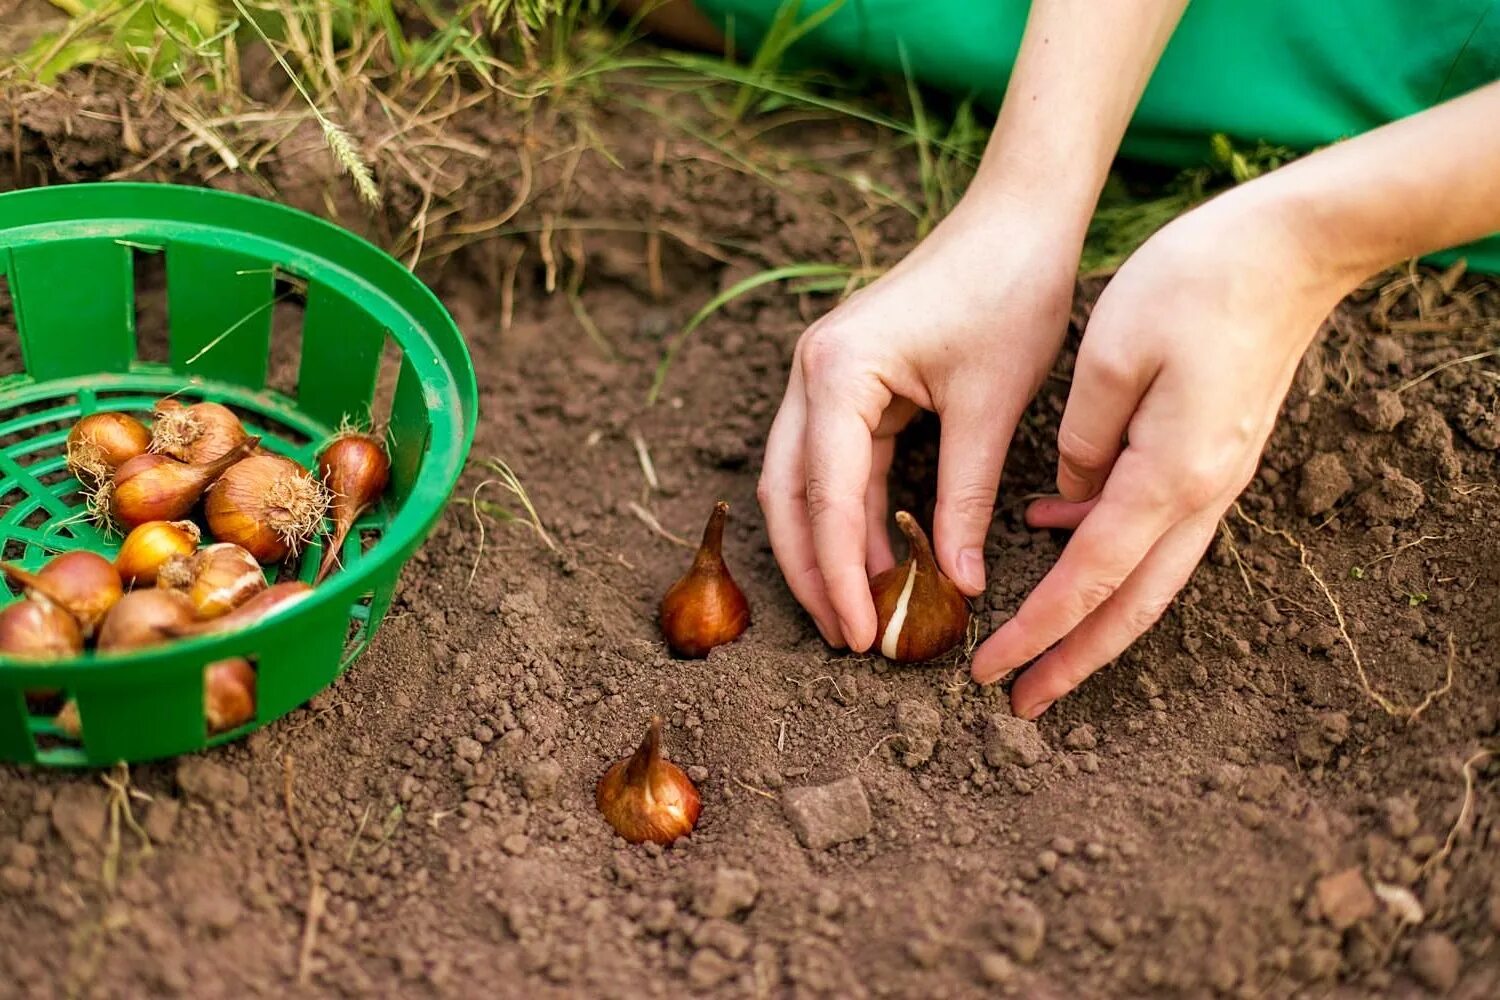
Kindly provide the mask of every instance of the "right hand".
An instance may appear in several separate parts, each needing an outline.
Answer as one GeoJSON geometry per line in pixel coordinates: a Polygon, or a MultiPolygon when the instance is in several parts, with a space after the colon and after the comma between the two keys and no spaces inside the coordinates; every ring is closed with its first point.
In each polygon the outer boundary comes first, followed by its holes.
{"type": "Polygon", "coordinates": [[[972,197],[963,203],[895,268],[812,325],[797,343],[784,399],[770,431],[758,493],[775,555],[790,588],[830,644],[865,651],[875,642],[877,624],[868,578],[894,564],[888,531],[887,475],[893,458],[895,436],[921,408],[936,412],[941,419],[938,494],[932,535],[940,567],[971,597],[985,588],[984,546],[1005,454],[1021,414],[1051,368],[1065,334],[1082,234],[1043,222],[1047,214],[1015,200],[978,205],[972,197]]]}

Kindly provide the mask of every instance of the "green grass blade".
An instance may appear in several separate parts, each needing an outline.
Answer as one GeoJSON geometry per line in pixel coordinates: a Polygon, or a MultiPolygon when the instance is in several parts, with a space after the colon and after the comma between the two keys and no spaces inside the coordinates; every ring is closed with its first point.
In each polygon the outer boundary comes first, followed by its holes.
{"type": "Polygon", "coordinates": [[[671,366],[680,350],[699,326],[730,302],[754,290],[769,284],[788,280],[828,278],[835,275],[843,275],[846,279],[854,273],[844,265],[803,263],[764,270],[741,280],[715,296],[696,312],[673,338],[658,365],[647,399],[648,407],[657,402],[671,366]]]}

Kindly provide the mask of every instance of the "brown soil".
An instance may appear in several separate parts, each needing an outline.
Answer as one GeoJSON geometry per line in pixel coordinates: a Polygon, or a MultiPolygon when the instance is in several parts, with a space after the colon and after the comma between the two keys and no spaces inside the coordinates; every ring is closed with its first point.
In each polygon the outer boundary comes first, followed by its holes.
{"type": "MultiPolygon", "coordinates": [[[[328,693],[242,744],[190,760],[133,767],[129,801],[150,839],[111,824],[102,777],[0,768],[0,995],[753,996],[1239,996],[1500,995],[1500,824],[1493,763],[1479,754],[1500,742],[1500,537],[1494,532],[1500,387],[1485,362],[1451,363],[1494,342],[1500,302],[1494,283],[1415,270],[1385,278],[1340,307],[1302,370],[1259,474],[1175,608],[1134,649],[1031,727],[1008,718],[1004,691],[967,684],[963,661],[910,670],[827,650],[780,582],[754,502],[756,467],[795,337],[830,300],[770,288],[736,302],[705,326],[672,368],[661,404],[643,402],[664,338],[718,289],[767,263],[897,257],[915,238],[911,217],[887,206],[861,215],[857,188],[805,169],[783,188],[732,169],[729,155],[608,103],[592,114],[588,142],[553,156],[537,137],[582,135],[564,99],[524,120],[493,102],[448,123],[472,152],[448,150],[426,192],[387,158],[374,116],[354,128],[377,156],[389,210],[362,219],[309,125],[280,140],[250,174],[233,173],[149,101],[134,102],[123,142],[118,82],[106,76],[0,104],[0,187],[129,173],[265,192],[341,219],[410,254],[420,235],[427,276],[468,331],[483,395],[475,458],[503,457],[518,471],[558,547],[455,502],[407,573],[395,607],[370,652],[328,693]],[[633,504],[691,538],[718,497],[734,505],[726,555],[755,610],[749,633],[703,662],[668,658],[654,628],[655,603],[690,555],[645,526],[633,504]],[[698,832],[666,851],[614,839],[593,808],[594,780],[637,742],[652,712],[667,717],[667,752],[697,779],[705,805],[698,832]],[[851,778],[814,819],[856,838],[819,851],[803,847],[783,808],[786,791],[851,778]],[[578,302],[613,348],[610,357],[586,336],[565,291],[582,275],[578,302]],[[647,488],[635,442],[647,447],[661,486],[647,488]],[[660,285],[649,266],[660,227],[660,285]],[[431,229],[411,231],[426,200],[431,229]]],[[[986,633],[1006,618],[1057,556],[1066,538],[1021,525],[1021,496],[1049,487],[1064,380],[1050,380],[1018,436],[989,550],[994,582],[976,606],[986,633]]],[[[754,147],[773,165],[793,153],[911,192],[914,166],[853,125],[787,124],[754,147]]],[[[929,424],[910,434],[899,500],[929,511],[934,437],[929,424]]],[[[506,502],[476,463],[460,491],[506,502]]],[[[1099,288],[1079,288],[1078,322],[1099,288]]]]}

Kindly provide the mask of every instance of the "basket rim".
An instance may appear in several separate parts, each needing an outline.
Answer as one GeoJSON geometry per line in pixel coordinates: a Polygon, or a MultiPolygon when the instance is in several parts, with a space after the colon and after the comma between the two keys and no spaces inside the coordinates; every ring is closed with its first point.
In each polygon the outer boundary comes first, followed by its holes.
{"type": "MultiPolygon", "coordinates": [[[[16,243],[39,241],[39,231],[49,225],[73,227],[92,221],[106,225],[94,235],[108,235],[108,227],[129,224],[148,232],[154,224],[176,234],[224,232],[282,248],[296,259],[297,272],[347,291],[358,302],[375,297],[408,321],[403,330],[389,330],[406,354],[421,345],[432,354],[422,359],[423,374],[446,375],[446,384],[435,388],[422,379],[433,423],[410,494],[398,508],[380,540],[350,573],[337,573],[289,609],[243,629],[126,654],[89,653],[69,660],[0,662],[0,669],[21,684],[66,680],[63,671],[94,675],[149,662],[205,662],[240,649],[302,614],[348,607],[370,580],[398,571],[435,524],[465,467],[478,423],[478,385],[467,343],[457,323],[434,292],[410,270],[367,239],[310,213],[258,197],[186,185],[138,182],[93,182],[0,192],[0,273],[4,258],[16,243]],[[435,394],[447,394],[448,407],[435,394]]],[[[0,406],[11,392],[0,388],[0,406]]]]}

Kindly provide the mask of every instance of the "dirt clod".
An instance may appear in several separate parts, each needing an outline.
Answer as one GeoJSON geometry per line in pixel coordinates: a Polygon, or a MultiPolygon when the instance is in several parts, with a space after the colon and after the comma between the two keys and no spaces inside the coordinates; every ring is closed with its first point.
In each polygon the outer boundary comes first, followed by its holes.
{"type": "Polygon", "coordinates": [[[1412,974],[1432,992],[1442,995],[1451,992],[1457,984],[1461,973],[1462,960],[1459,950],[1449,937],[1436,931],[1423,934],[1412,947],[1408,960],[1412,974]]]}
{"type": "Polygon", "coordinates": [[[993,926],[997,941],[1018,961],[1024,964],[1030,964],[1038,958],[1046,937],[1046,919],[1040,908],[1028,898],[1018,895],[1011,895],[1003,900],[994,916],[993,926]]]}
{"type": "Polygon", "coordinates": [[[1355,867],[1319,879],[1315,886],[1315,894],[1323,919],[1336,930],[1342,931],[1371,916],[1376,912],[1377,902],[1360,869],[1355,867]]]}
{"type": "Polygon", "coordinates": [[[850,776],[825,785],[787,788],[783,794],[783,803],[786,814],[800,843],[813,850],[822,850],[835,845],[867,836],[872,828],[873,818],[864,788],[858,777],[850,776]]]}
{"type": "Polygon", "coordinates": [[[1364,394],[1355,402],[1352,411],[1357,421],[1364,429],[1376,432],[1388,432],[1394,430],[1406,416],[1406,410],[1398,393],[1385,389],[1376,389],[1364,394]]]}
{"type": "Polygon", "coordinates": [[[170,842],[174,834],[181,811],[181,804],[176,798],[161,796],[152,801],[146,810],[142,822],[143,829],[153,843],[162,844],[170,842]]]}
{"type": "Polygon", "coordinates": [[[760,892],[759,879],[753,871],[738,868],[720,867],[714,870],[710,877],[699,883],[694,899],[694,909],[702,916],[712,919],[727,919],[753,907],[760,892]]]}
{"type": "Polygon", "coordinates": [[[1081,724],[1070,730],[1064,738],[1063,744],[1068,750],[1082,751],[1093,750],[1099,745],[1093,726],[1088,724],[1081,724]]]}
{"type": "Polygon", "coordinates": [[[1029,769],[1045,758],[1049,751],[1035,723],[1003,713],[997,713],[990,716],[984,749],[985,761],[994,768],[1013,764],[1029,769]]]}
{"type": "Polygon", "coordinates": [[[53,828],[74,854],[90,852],[98,848],[104,835],[107,816],[107,802],[105,790],[101,785],[91,784],[67,784],[60,789],[51,806],[51,820],[53,828]]]}
{"type": "Polygon", "coordinates": [[[1354,480],[1338,454],[1326,452],[1311,457],[1303,467],[1297,497],[1298,508],[1304,515],[1315,516],[1331,510],[1354,486],[1354,480]]]}
{"type": "Polygon", "coordinates": [[[249,781],[244,773],[227,767],[206,757],[196,756],[182,759],[178,764],[176,772],[177,785],[187,795],[210,804],[220,802],[232,804],[243,803],[249,796],[249,781]]]}
{"type": "Polygon", "coordinates": [[[1377,480],[1358,495],[1355,505],[1375,523],[1389,523],[1407,520],[1414,516],[1426,500],[1425,492],[1419,484],[1394,467],[1385,466],[1377,480]]]}
{"type": "Polygon", "coordinates": [[[904,766],[914,769],[932,758],[943,719],[937,709],[924,702],[907,698],[898,703],[895,712],[895,722],[899,737],[895,742],[895,747],[904,766]]]}
{"type": "Polygon", "coordinates": [[[562,769],[555,759],[546,758],[524,764],[518,771],[518,776],[524,796],[534,803],[544,802],[552,798],[562,777],[562,769]]]}

